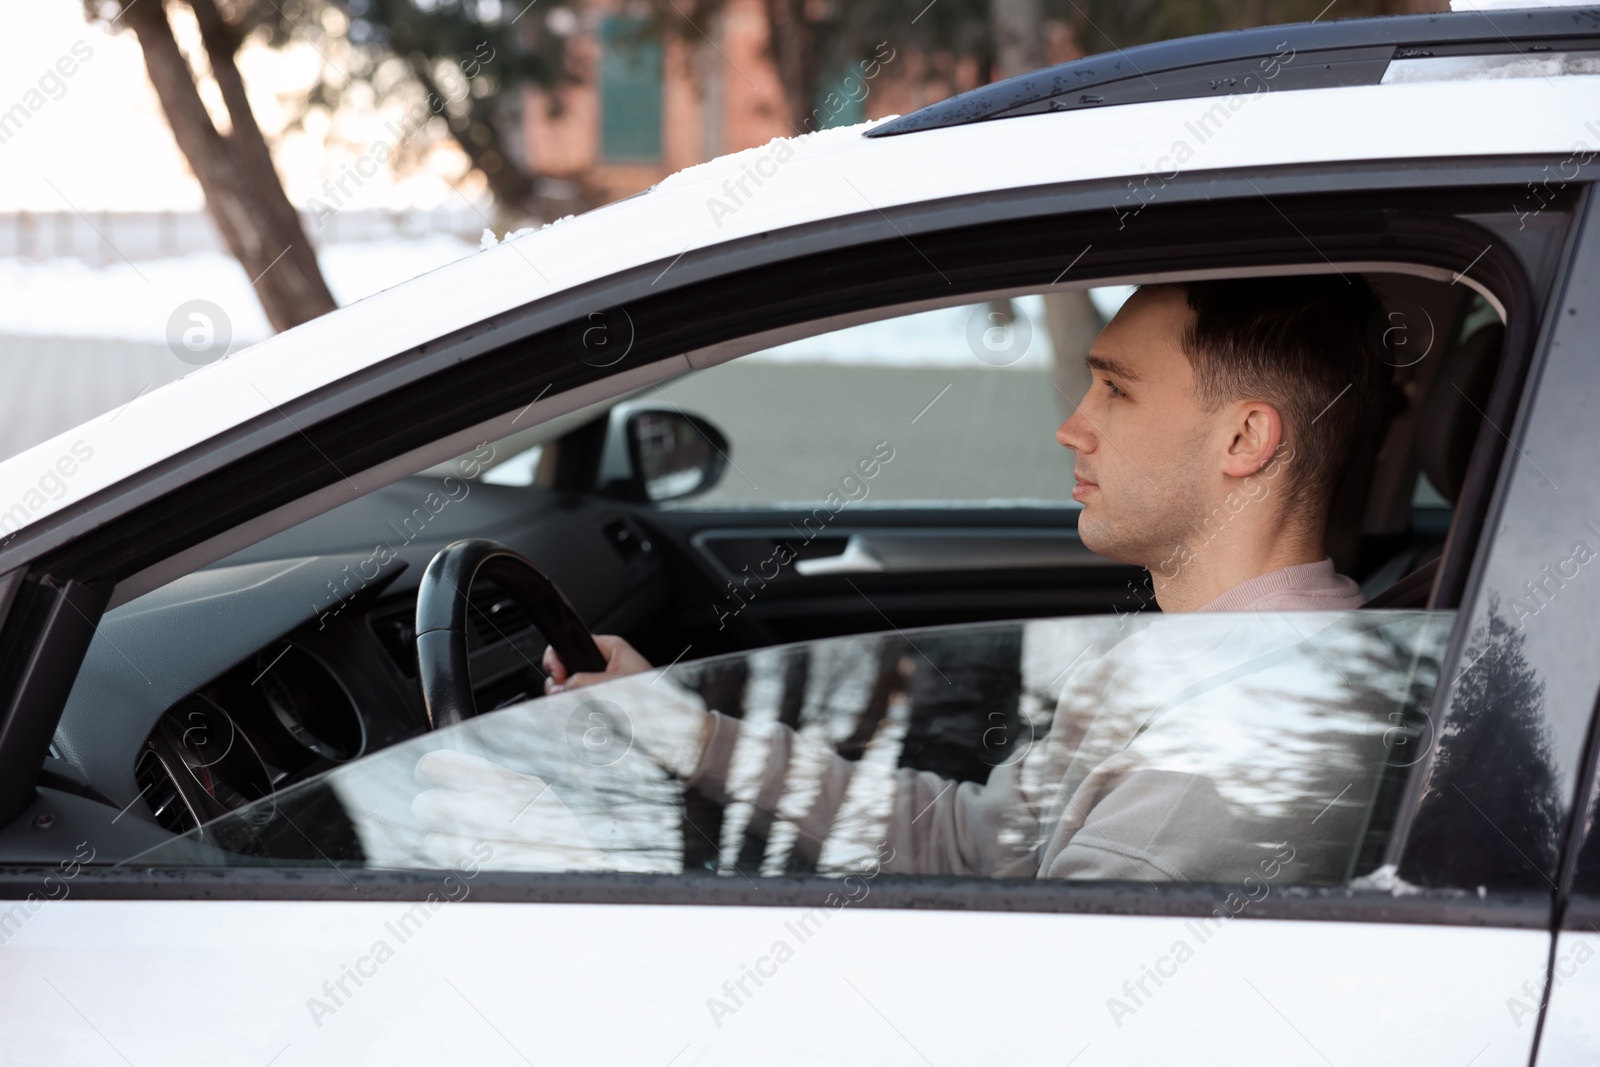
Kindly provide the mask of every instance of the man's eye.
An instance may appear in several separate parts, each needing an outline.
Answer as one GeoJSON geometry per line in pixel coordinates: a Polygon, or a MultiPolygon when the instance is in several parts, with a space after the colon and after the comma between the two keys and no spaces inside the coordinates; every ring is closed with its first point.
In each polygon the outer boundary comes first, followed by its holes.
{"type": "Polygon", "coordinates": [[[1110,396],[1114,398],[1118,398],[1125,395],[1123,391],[1114,383],[1107,379],[1102,381],[1104,381],[1108,388],[1110,396]]]}

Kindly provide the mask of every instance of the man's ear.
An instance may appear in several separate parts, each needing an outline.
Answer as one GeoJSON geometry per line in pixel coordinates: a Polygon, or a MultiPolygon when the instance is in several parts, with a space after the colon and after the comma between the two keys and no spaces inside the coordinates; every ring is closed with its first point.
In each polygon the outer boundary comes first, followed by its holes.
{"type": "Polygon", "coordinates": [[[1230,477],[1244,478],[1257,473],[1270,464],[1284,438],[1282,416],[1272,404],[1258,400],[1246,400],[1232,405],[1227,426],[1229,435],[1223,458],[1222,472],[1230,477]]]}

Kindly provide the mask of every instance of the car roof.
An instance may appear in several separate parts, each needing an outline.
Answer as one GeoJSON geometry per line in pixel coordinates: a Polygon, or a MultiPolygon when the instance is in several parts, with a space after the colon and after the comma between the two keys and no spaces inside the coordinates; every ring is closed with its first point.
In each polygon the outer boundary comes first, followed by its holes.
{"type": "Polygon", "coordinates": [[[660,264],[659,285],[670,290],[672,264],[691,252],[819,222],[1002,190],[1144,175],[1172,164],[1174,147],[1187,140],[1193,152],[1185,171],[1228,170],[1357,161],[1564,154],[1584,136],[1600,142],[1600,120],[1583,127],[1600,95],[1600,76],[1586,70],[1553,77],[1544,69],[1460,73],[1451,57],[1407,58],[1411,75],[1378,83],[1298,91],[1268,91],[1214,100],[1164,99],[927,128],[910,136],[866,137],[893,119],[785,138],[679,171],[642,194],[527,232],[234,353],[0,463],[0,520],[7,531],[26,527],[252,420],[284,412],[284,405],[429,342],[624,270],[660,264]],[[42,492],[40,481],[74,448],[92,453],[53,495],[42,492]]]}

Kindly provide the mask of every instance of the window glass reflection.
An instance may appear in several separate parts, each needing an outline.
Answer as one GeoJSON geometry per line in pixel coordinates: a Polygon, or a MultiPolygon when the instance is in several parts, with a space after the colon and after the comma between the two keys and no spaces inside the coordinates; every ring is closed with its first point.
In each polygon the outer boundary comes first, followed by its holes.
{"type": "Polygon", "coordinates": [[[1378,867],[1404,780],[1434,741],[1428,713],[1453,613],[1356,611],[1074,618],[845,637],[702,661],[511,706],[368,756],[212,822],[140,862],[316,864],[418,869],[601,870],[759,878],[790,874],[876,874],[1206,883],[1344,884],[1378,867]]]}

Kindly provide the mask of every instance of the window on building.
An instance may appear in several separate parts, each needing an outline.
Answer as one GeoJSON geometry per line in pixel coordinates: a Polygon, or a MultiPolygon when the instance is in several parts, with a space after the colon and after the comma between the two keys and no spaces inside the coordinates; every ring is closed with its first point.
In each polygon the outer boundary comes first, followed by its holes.
{"type": "Polygon", "coordinates": [[[601,106],[601,155],[606,162],[657,162],[661,159],[662,101],[662,56],[660,43],[642,37],[642,20],[607,16],[602,23],[601,106]]]}

